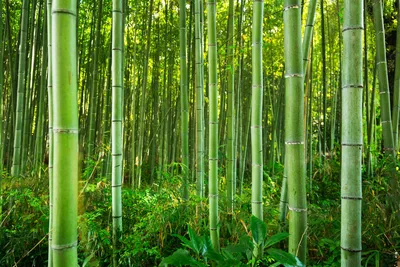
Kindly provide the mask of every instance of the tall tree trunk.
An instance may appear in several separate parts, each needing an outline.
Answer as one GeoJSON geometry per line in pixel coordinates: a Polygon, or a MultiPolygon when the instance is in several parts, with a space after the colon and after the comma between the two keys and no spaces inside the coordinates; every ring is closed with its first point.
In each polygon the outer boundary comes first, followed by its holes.
{"type": "Polygon", "coordinates": [[[62,266],[75,266],[78,264],[77,259],[77,211],[78,167],[78,128],[77,78],[76,41],[76,0],[54,0],[52,8],[52,58],[53,62],[52,66],[53,82],[54,89],[53,94],[53,99],[54,122],[53,126],[54,144],[54,166],[53,170],[54,184],[54,203],[53,236],[52,246],[53,254],[53,264],[55,267],[62,266]]]}
{"type": "MultiPolygon", "coordinates": [[[[393,120],[393,130],[394,148],[399,151],[398,138],[399,115],[400,103],[400,23],[397,24],[396,47],[396,62],[394,84],[394,95],[392,116],[393,120]]],[[[400,19],[400,11],[399,12],[398,10],[398,16],[397,21],[399,21],[400,19]]],[[[400,0],[397,0],[399,10],[400,8],[400,0]]]]}
{"type": "Polygon", "coordinates": [[[201,0],[195,0],[195,38],[196,40],[195,45],[196,51],[195,55],[196,61],[196,76],[195,80],[196,94],[196,102],[195,100],[196,108],[196,171],[197,191],[197,195],[202,198],[204,195],[204,106],[203,87],[204,89],[203,80],[203,66],[202,39],[203,39],[201,23],[201,0]]]}
{"type": "Polygon", "coordinates": [[[285,71],[286,84],[285,97],[285,150],[286,158],[285,163],[287,170],[288,181],[289,211],[289,252],[298,257],[305,265],[306,261],[307,221],[307,209],[306,194],[305,177],[304,134],[303,68],[301,42],[301,11],[300,0],[285,0],[283,13],[284,21],[285,71]]]}
{"type": "Polygon", "coordinates": [[[52,243],[53,229],[53,205],[54,201],[53,184],[53,154],[54,150],[53,135],[53,93],[52,62],[52,0],[47,0],[47,36],[48,40],[47,42],[49,54],[48,55],[48,80],[47,82],[48,96],[48,144],[49,149],[48,156],[49,158],[48,162],[49,182],[49,235],[48,266],[53,267],[53,253],[51,247],[52,243]]]}
{"type": "Polygon", "coordinates": [[[2,184],[3,164],[3,153],[4,149],[3,134],[3,107],[4,109],[3,100],[4,78],[4,56],[5,46],[3,38],[4,34],[3,29],[3,1],[1,1],[0,6],[0,51],[1,55],[0,68],[0,145],[0,199],[0,220],[2,220],[2,207],[3,203],[2,192],[3,194],[2,188],[2,184]]]}
{"type": "Polygon", "coordinates": [[[112,23],[112,99],[111,130],[112,162],[112,206],[113,228],[113,266],[118,266],[118,258],[119,240],[122,229],[122,204],[121,200],[123,151],[123,96],[123,59],[123,48],[124,44],[123,39],[123,32],[124,28],[123,17],[123,0],[113,0],[112,23]]]}
{"type": "Polygon", "coordinates": [[[145,119],[146,94],[147,86],[148,66],[150,50],[151,38],[152,15],[153,11],[153,6],[154,0],[151,0],[148,15],[147,34],[146,39],[147,37],[145,52],[145,60],[144,64],[143,77],[142,96],[140,106],[139,136],[138,151],[138,169],[137,167],[138,175],[137,173],[138,187],[140,188],[141,184],[142,164],[143,160],[144,148],[143,150],[144,145],[145,125],[145,119]]]}
{"type": "Polygon", "coordinates": [[[180,90],[181,112],[181,149],[183,169],[183,192],[182,192],[184,200],[188,200],[189,194],[189,190],[188,185],[189,181],[189,148],[188,144],[189,132],[189,117],[188,94],[188,89],[186,49],[187,42],[186,37],[186,0],[180,0],[179,4],[180,26],[180,71],[181,69],[180,78],[180,90]]]}
{"type": "Polygon", "coordinates": [[[398,182],[395,167],[395,151],[392,126],[390,102],[390,98],[388,76],[386,54],[385,35],[383,21],[383,13],[381,0],[374,0],[373,5],[374,20],[375,28],[377,55],[377,68],[379,83],[380,95],[381,121],[382,127],[384,152],[388,157],[388,164],[387,168],[390,185],[388,195],[388,214],[391,214],[398,209],[399,202],[398,201],[398,182]]]}
{"type": "Polygon", "coordinates": [[[317,4],[317,0],[310,0],[309,2],[308,9],[307,20],[306,22],[304,36],[302,46],[303,50],[303,68],[304,72],[306,72],[308,65],[311,45],[315,20],[316,8],[317,4]]]}
{"type": "MultiPolygon", "coordinates": [[[[263,163],[262,140],[262,120],[263,80],[262,57],[262,43],[263,41],[262,36],[264,5],[263,1],[255,0],[253,2],[252,44],[252,89],[251,112],[251,143],[252,165],[252,214],[263,221],[262,189],[263,181],[263,163]]],[[[263,246],[262,244],[254,251],[256,257],[261,257],[263,252],[263,246]]]]}
{"type": "Polygon", "coordinates": [[[219,222],[218,217],[218,89],[217,82],[218,84],[217,63],[217,49],[216,26],[216,0],[212,0],[207,2],[208,8],[208,13],[207,17],[208,21],[208,38],[209,40],[208,45],[209,89],[209,165],[209,192],[210,234],[212,243],[215,250],[219,252],[219,239],[218,226],[219,222]]]}
{"type": "Polygon", "coordinates": [[[17,100],[15,118],[14,146],[14,150],[12,168],[11,172],[12,176],[19,176],[21,169],[21,148],[23,123],[23,110],[24,106],[25,86],[26,57],[26,53],[28,24],[28,14],[29,0],[23,0],[22,6],[21,25],[21,29],[19,51],[18,77],[17,94],[17,100]]]}
{"type": "Polygon", "coordinates": [[[326,117],[327,109],[327,91],[326,70],[326,51],[325,30],[324,9],[324,0],[320,0],[321,16],[321,43],[322,65],[322,78],[323,100],[323,107],[322,111],[323,121],[323,129],[322,148],[322,152],[323,154],[322,158],[325,163],[325,161],[327,153],[327,121],[326,117]]]}
{"type": "Polygon", "coordinates": [[[343,42],[344,47],[343,56],[342,99],[342,128],[341,173],[341,266],[361,266],[361,219],[362,185],[361,176],[363,139],[362,130],[362,109],[363,87],[362,67],[363,67],[362,45],[363,25],[363,0],[345,0],[344,5],[343,42]]]}
{"type": "Polygon", "coordinates": [[[236,182],[236,177],[234,177],[235,172],[236,160],[235,145],[235,100],[234,67],[234,0],[229,0],[228,14],[228,31],[227,54],[227,67],[226,67],[228,76],[227,89],[227,135],[226,142],[227,140],[226,152],[227,160],[226,166],[226,170],[227,202],[227,211],[230,215],[233,211],[233,205],[235,192],[234,190],[236,182]]]}

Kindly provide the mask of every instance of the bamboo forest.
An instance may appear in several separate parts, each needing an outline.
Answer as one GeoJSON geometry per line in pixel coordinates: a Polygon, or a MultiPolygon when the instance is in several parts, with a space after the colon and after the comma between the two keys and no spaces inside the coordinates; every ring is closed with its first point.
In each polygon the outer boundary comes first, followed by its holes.
{"type": "Polygon", "coordinates": [[[65,267],[120,266],[158,266],[231,267],[240,266],[389,267],[400,266],[400,187],[399,183],[400,57],[400,0],[147,0],[0,0],[0,267],[31,266],[65,267]]]}

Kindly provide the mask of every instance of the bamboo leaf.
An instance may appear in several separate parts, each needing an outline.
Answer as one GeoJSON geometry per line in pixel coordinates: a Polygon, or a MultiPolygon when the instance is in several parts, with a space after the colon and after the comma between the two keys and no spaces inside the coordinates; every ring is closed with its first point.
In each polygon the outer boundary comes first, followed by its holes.
{"type": "Polygon", "coordinates": [[[277,261],[278,261],[285,266],[289,267],[290,266],[301,266],[303,265],[298,265],[298,261],[296,259],[293,255],[282,250],[271,248],[266,250],[269,255],[277,261]]]}
{"type": "Polygon", "coordinates": [[[259,245],[263,242],[265,237],[266,237],[267,228],[265,223],[261,220],[258,218],[254,216],[252,216],[251,219],[251,229],[254,241],[259,245]]]}
{"type": "Polygon", "coordinates": [[[269,238],[265,241],[265,247],[269,247],[287,238],[288,238],[289,234],[284,232],[280,233],[278,233],[269,238]]]}
{"type": "Polygon", "coordinates": [[[188,250],[179,249],[178,250],[174,252],[171,256],[168,257],[163,259],[159,266],[171,265],[174,266],[181,266],[185,265],[203,267],[207,266],[197,261],[190,256],[188,250]]]}
{"type": "Polygon", "coordinates": [[[204,245],[204,243],[203,238],[202,238],[195,233],[189,226],[188,229],[190,240],[190,242],[194,250],[198,255],[202,252],[204,245]]]}
{"type": "Polygon", "coordinates": [[[182,241],[183,245],[191,249],[195,252],[196,251],[192,244],[193,243],[184,237],[180,235],[174,234],[171,235],[174,236],[178,238],[182,241]]]}

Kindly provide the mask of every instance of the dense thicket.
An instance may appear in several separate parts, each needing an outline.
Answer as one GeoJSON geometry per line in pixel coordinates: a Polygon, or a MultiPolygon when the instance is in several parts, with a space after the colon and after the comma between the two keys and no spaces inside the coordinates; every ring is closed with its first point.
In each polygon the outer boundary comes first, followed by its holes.
{"type": "Polygon", "coordinates": [[[0,181],[0,266],[67,266],[75,261],[84,266],[150,266],[167,263],[178,265],[173,258],[180,258],[182,264],[208,264],[212,261],[220,266],[238,266],[254,261],[261,266],[268,266],[278,261],[290,263],[293,258],[287,251],[309,266],[389,266],[399,260],[395,255],[400,249],[399,225],[398,142],[400,55],[398,37],[399,0],[314,0],[160,1],[115,0],[111,1],[35,0],[5,0],[0,3],[0,165],[2,171],[0,181]]]}

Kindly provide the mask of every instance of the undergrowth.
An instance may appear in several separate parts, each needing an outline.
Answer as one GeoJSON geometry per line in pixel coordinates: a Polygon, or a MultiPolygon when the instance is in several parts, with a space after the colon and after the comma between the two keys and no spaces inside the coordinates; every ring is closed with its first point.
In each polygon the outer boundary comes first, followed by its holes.
{"type": "MultiPolygon", "coordinates": [[[[123,232],[121,238],[121,247],[118,253],[120,266],[157,266],[166,258],[184,247],[179,236],[189,239],[189,228],[199,236],[208,236],[208,201],[196,198],[194,186],[190,188],[190,199],[184,203],[180,195],[181,180],[179,175],[171,172],[158,173],[157,183],[145,186],[141,189],[131,189],[130,185],[125,184],[122,192],[123,208],[123,232]]],[[[3,176],[3,201],[0,230],[0,266],[43,266],[47,265],[48,241],[48,184],[46,174],[37,177],[32,175],[19,179],[3,176]]],[[[314,173],[308,179],[308,266],[320,267],[325,266],[340,266],[340,166],[337,160],[323,163],[315,159],[314,164],[314,173]]],[[[112,258],[112,246],[111,189],[109,180],[89,170],[84,170],[84,176],[80,183],[79,220],[78,226],[79,240],[78,253],[80,266],[110,266],[112,258]]],[[[395,214],[387,214],[385,200],[388,185],[386,179],[381,175],[383,166],[376,166],[374,178],[363,177],[363,266],[393,266],[396,261],[394,254],[400,250],[399,225],[395,223],[395,214]]],[[[251,200],[250,181],[246,178],[242,197],[236,196],[234,215],[226,214],[225,179],[221,172],[220,177],[220,207],[220,235],[221,247],[227,247],[240,243],[243,238],[251,236],[250,220],[251,216],[251,200]]],[[[267,238],[287,229],[278,225],[279,199],[282,171],[282,166],[276,164],[273,176],[267,168],[264,173],[264,217],[267,238]]],[[[286,242],[280,242],[276,248],[287,250],[286,242]]],[[[260,266],[267,266],[265,262],[260,266]]]]}

